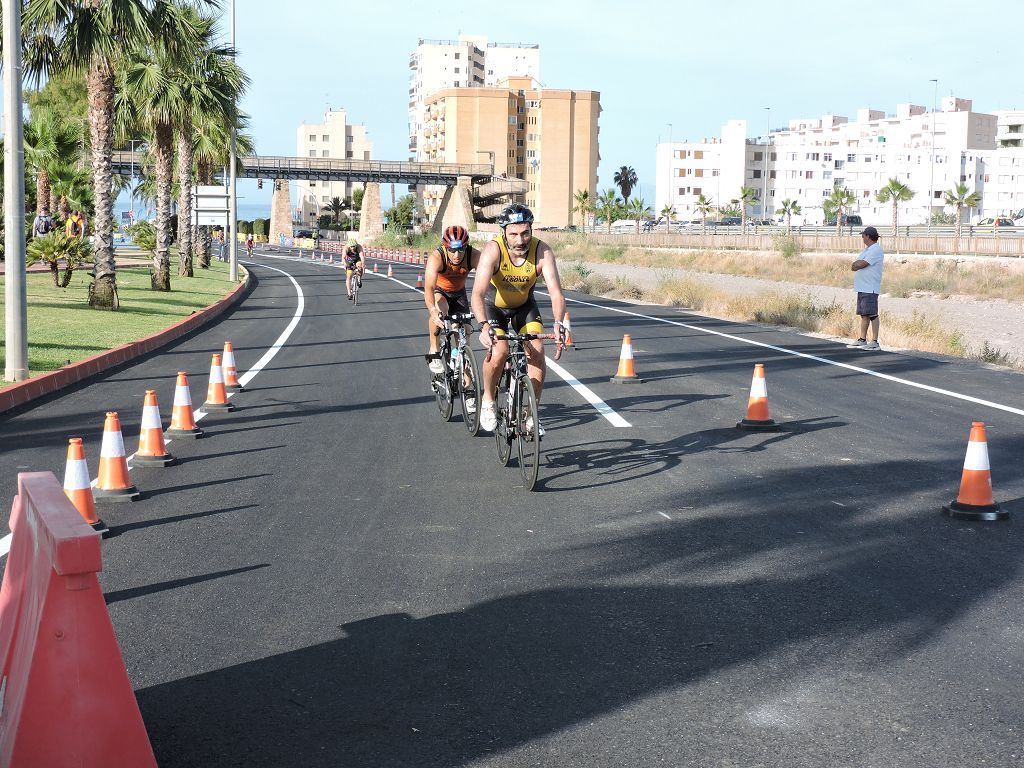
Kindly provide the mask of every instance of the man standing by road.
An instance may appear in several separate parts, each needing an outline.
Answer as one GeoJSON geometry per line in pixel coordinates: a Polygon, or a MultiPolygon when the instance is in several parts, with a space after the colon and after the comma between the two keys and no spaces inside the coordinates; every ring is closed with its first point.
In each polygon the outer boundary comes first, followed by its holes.
{"type": "Polygon", "coordinates": [[[879,349],[879,331],[878,298],[881,286],[884,256],[883,250],[878,242],[879,236],[877,229],[869,225],[861,233],[864,249],[852,264],[851,269],[854,273],[854,287],[857,292],[857,304],[856,313],[860,318],[860,337],[847,347],[874,350],[879,349]],[[869,326],[871,339],[867,339],[869,326]]]}

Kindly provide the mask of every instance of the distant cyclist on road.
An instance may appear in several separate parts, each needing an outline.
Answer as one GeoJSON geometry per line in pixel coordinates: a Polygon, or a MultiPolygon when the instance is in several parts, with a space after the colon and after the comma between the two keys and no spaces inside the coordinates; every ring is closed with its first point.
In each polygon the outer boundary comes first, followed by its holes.
{"type": "MultiPolygon", "coordinates": [[[[493,431],[496,425],[495,388],[508,355],[508,344],[500,339],[510,321],[515,333],[543,333],[542,318],[534,297],[534,286],[539,277],[543,277],[552,304],[555,330],[561,344],[565,332],[560,319],[565,315],[565,303],[560,284],[555,255],[549,246],[532,235],[533,215],[529,208],[518,202],[503,208],[498,220],[502,233],[484,246],[478,262],[472,297],[473,314],[481,324],[480,340],[485,348],[493,348],[491,359],[484,364],[480,425],[484,430],[493,431]]],[[[529,372],[538,403],[541,399],[546,368],[543,340],[538,339],[526,343],[529,372]]],[[[538,434],[543,435],[544,429],[538,425],[538,434]]]]}
{"type": "Polygon", "coordinates": [[[344,252],[344,260],[346,272],[346,288],[349,301],[353,298],[353,279],[358,280],[361,288],[363,271],[362,248],[355,237],[351,237],[349,240],[344,252]]]}
{"type": "Polygon", "coordinates": [[[454,225],[444,229],[441,245],[429,255],[425,270],[424,283],[424,298],[428,314],[429,368],[432,373],[439,374],[444,371],[444,363],[437,357],[439,341],[435,331],[443,326],[441,318],[450,314],[469,314],[470,308],[465,286],[469,272],[474,268],[479,257],[479,252],[474,251],[469,242],[469,234],[463,226],[454,225]]]}
{"type": "Polygon", "coordinates": [[[245,244],[247,256],[251,258],[253,254],[254,245],[254,241],[253,236],[249,234],[246,239],[245,244]]]}

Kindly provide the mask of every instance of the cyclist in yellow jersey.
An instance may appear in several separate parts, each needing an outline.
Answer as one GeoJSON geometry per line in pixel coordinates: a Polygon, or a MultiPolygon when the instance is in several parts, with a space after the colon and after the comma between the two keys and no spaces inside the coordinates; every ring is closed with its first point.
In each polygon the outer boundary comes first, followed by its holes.
{"type": "MultiPolygon", "coordinates": [[[[514,203],[504,208],[498,218],[501,234],[483,247],[477,267],[472,297],[473,314],[481,325],[480,340],[485,348],[493,348],[490,361],[484,363],[480,416],[480,427],[492,432],[496,425],[495,388],[508,356],[508,344],[500,339],[509,325],[518,333],[543,333],[543,323],[534,296],[534,287],[539,277],[543,277],[552,304],[555,330],[561,340],[564,334],[560,318],[564,317],[565,302],[561,289],[555,256],[551,248],[532,234],[533,214],[525,205],[514,203]]],[[[526,343],[529,374],[539,404],[546,371],[543,340],[537,339],[526,343]]],[[[538,425],[539,434],[544,430],[538,425]]]]}

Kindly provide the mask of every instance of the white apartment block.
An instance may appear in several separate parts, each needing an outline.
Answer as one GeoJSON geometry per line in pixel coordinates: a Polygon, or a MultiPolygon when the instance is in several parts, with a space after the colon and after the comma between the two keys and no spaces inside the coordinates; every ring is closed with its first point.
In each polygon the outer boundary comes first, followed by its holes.
{"type": "Polygon", "coordinates": [[[732,121],[723,128],[721,138],[698,143],[659,144],[657,155],[657,211],[670,200],[680,219],[694,218],[697,189],[719,205],[738,197],[741,184],[754,189],[757,202],[747,210],[753,218],[777,218],[776,212],[784,198],[797,201],[803,210],[802,221],[820,224],[824,219],[822,204],[836,186],[848,188],[857,199],[853,209],[866,223],[891,224],[891,203],[879,203],[874,196],[892,177],[908,185],[916,193],[911,201],[900,204],[900,224],[918,224],[944,209],[943,194],[961,182],[982,195],[982,205],[974,217],[1007,213],[1024,207],[1024,117],[1022,112],[991,114],[973,112],[971,101],[947,96],[937,112],[912,104],[899,104],[894,115],[871,109],[859,109],[855,120],[836,115],[791,120],[787,129],[772,129],[767,147],[763,136],[747,140],[745,121],[732,121]],[[744,164],[741,183],[735,168],[744,164]],[[707,184],[708,174],[716,183],[707,184]]]}
{"type": "MultiPolygon", "coordinates": [[[[539,45],[491,43],[483,36],[462,35],[456,40],[434,40],[420,39],[409,60],[410,77],[409,86],[409,159],[426,161],[426,153],[422,145],[424,122],[424,101],[430,95],[440,89],[493,86],[500,80],[515,76],[525,76],[538,79],[540,70],[540,52],[539,45]]],[[[480,158],[479,162],[485,162],[487,158],[480,158]]]]}
{"type": "MultiPolygon", "coordinates": [[[[369,160],[373,159],[373,142],[369,139],[366,125],[349,123],[346,110],[327,110],[321,123],[302,123],[297,130],[297,156],[304,158],[323,158],[369,160]]],[[[297,192],[297,211],[301,222],[308,225],[312,221],[310,214],[319,215],[332,198],[351,199],[353,184],[349,182],[297,181],[295,185],[297,192]]]]}

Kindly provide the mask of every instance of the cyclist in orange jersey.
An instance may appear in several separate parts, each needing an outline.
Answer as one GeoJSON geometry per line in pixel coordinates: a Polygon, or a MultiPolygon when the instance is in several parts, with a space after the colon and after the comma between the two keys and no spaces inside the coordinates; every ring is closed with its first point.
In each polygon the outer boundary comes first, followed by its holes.
{"type": "Polygon", "coordinates": [[[443,363],[438,357],[438,337],[435,333],[442,325],[441,318],[448,314],[470,314],[470,306],[465,287],[469,272],[475,268],[479,255],[470,245],[468,231],[457,224],[444,229],[442,244],[428,256],[424,277],[424,299],[428,314],[428,328],[429,350],[428,358],[430,371],[437,375],[444,371],[443,363]]]}

